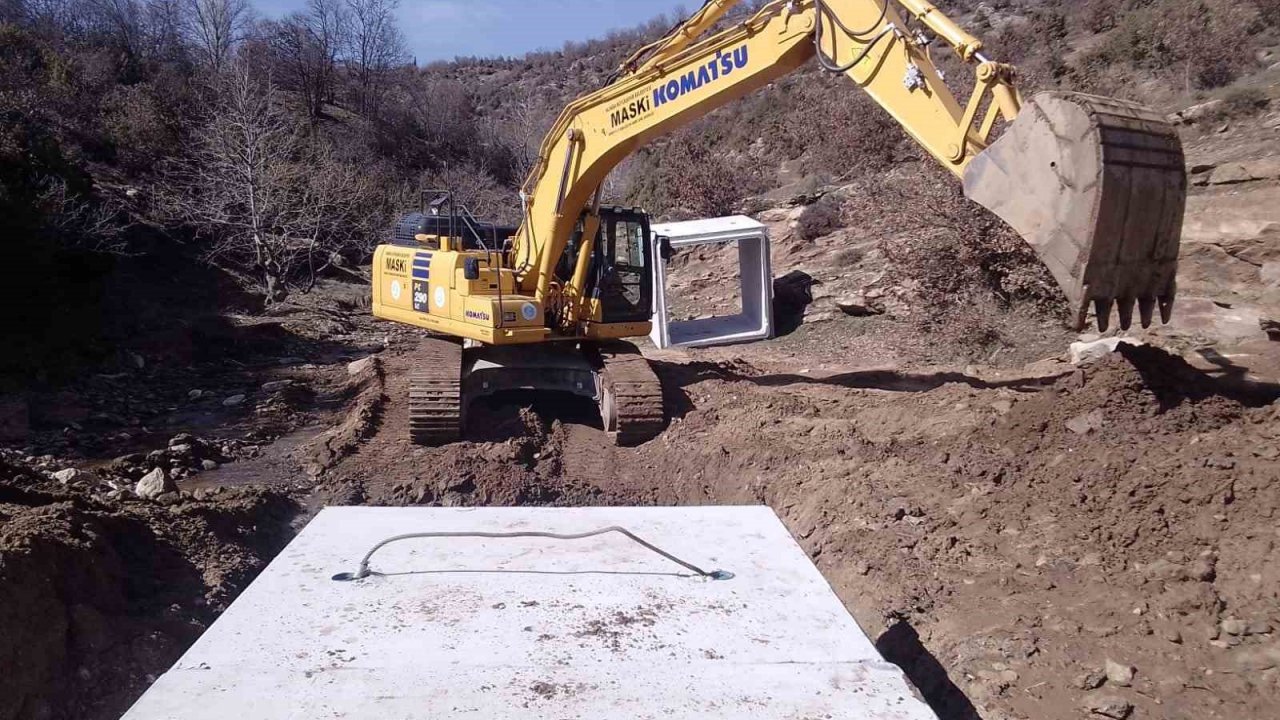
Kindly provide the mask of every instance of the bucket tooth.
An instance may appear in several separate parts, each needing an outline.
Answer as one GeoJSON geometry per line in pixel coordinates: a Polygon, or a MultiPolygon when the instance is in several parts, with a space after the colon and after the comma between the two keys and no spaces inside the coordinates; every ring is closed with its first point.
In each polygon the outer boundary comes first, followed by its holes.
{"type": "Polygon", "coordinates": [[[1156,301],[1155,297],[1145,296],[1138,300],[1139,313],[1141,326],[1144,328],[1150,327],[1153,319],[1156,301]]]}
{"type": "Polygon", "coordinates": [[[1132,323],[1135,300],[1133,297],[1122,297],[1117,302],[1117,307],[1119,318],[1119,325],[1122,330],[1128,330],[1132,323]]]}
{"type": "MultiPolygon", "coordinates": [[[[1161,115],[1141,105],[1076,93],[1046,92],[1031,98],[997,141],[972,159],[964,174],[965,194],[1004,220],[1028,242],[1062,288],[1072,308],[1077,330],[1083,330],[1090,302],[1149,297],[1168,298],[1168,308],[1161,304],[1163,321],[1169,320],[1187,189],[1184,154],[1177,132],[1161,115]]],[[[1105,313],[1097,313],[1099,323],[1107,322],[1105,313]]]]}
{"type": "Polygon", "coordinates": [[[1093,301],[1095,312],[1095,320],[1100,332],[1104,332],[1108,329],[1110,322],[1110,315],[1113,303],[1110,299],[1096,299],[1093,301]]]}
{"type": "Polygon", "coordinates": [[[1162,296],[1158,299],[1158,303],[1161,320],[1164,324],[1170,322],[1172,315],[1173,296],[1162,296]]]}

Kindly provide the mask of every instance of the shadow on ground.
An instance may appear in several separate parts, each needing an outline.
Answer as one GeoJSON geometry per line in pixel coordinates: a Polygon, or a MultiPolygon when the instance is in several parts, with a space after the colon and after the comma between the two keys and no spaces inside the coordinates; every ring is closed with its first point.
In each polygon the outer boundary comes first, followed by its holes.
{"type": "Polygon", "coordinates": [[[917,632],[908,622],[900,621],[888,628],[875,642],[876,648],[885,659],[901,668],[940,720],[983,720],[976,708],[969,699],[950,678],[943,666],[923,645],[917,632]]]}

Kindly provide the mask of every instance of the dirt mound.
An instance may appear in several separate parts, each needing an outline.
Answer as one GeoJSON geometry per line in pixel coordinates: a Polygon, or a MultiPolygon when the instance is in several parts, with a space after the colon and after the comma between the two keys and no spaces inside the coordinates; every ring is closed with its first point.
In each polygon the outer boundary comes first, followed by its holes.
{"type": "Polygon", "coordinates": [[[204,503],[181,499],[167,506],[143,501],[109,503],[69,493],[38,470],[7,457],[0,460],[0,629],[0,674],[6,678],[6,692],[0,695],[0,718],[118,718],[161,669],[169,667],[210,622],[285,543],[296,507],[286,497],[256,489],[223,490],[204,503]]]}

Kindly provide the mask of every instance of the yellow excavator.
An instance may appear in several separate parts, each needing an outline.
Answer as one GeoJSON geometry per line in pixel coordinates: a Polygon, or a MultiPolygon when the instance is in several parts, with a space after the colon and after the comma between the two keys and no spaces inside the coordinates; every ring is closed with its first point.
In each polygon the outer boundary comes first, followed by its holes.
{"type": "Polygon", "coordinates": [[[1183,151],[1177,133],[1160,115],[1140,105],[1089,95],[1049,91],[1024,100],[1016,85],[1016,69],[984,55],[982,43],[925,0],[775,0],[734,26],[712,33],[713,27],[741,0],[709,0],[688,19],[626,60],[605,87],[575,99],[564,109],[542,143],[538,161],[519,193],[524,218],[517,229],[480,223],[442,197],[401,221],[393,241],[376,248],[371,303],[376,316],[433,331],[409,385],[411,439],[436,445],[460,439],[469,402],[489,394],[518,389],[564,391],[597,401],[604,427],[623,445],[643,442],[660,432],[665,422],[660,381],[633,344],[622,340],[649,334],[655,249],[643,210],[601,205],[601,186],[610,171],[637,148],[814,60],[830,72],[844,74],[883,107],[933,158],[958,176],[967,197],[987,208],[1020,233],[1050,270],[1073,307],[1077,330],[1085,327],[1091,305],[1099,328],[1105,330],[1115,306],[1121,327],[1130,327],[1135,306],[1145,328],[1158,310],[1163,322],[1170,320],[1186,187],[1183,151]],[[974,89],[963,106],[949,90],[929,51],[940,39],[973,70],[974,89]]]}

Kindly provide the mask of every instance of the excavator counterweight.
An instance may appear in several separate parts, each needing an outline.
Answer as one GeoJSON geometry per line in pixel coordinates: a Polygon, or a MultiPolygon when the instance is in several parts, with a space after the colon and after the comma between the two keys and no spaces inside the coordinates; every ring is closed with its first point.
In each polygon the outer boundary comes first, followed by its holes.
{"type": "Polygon", "coordinates": [[[1164,323],[1170,319],[1175,291],[1175,277],[1186,190],[1183,150],[1175,130],[1164,119],[1140,105],[1075,93],[1041,93],[1028,102],[1000,138],[970,162],[963,177],[965,195],[995,213],[1024,237],[1051,272],[1071,303],[1076,330],[1084,329],[1092,303],[1099,329],[1107,330],[1112,306],[1117,306],[1121,328],[1129,328],[1136,303],[1142,327],[1150,326],[1157,305],[1164,323]]]}

